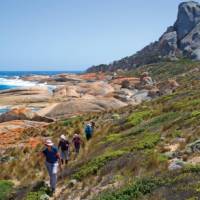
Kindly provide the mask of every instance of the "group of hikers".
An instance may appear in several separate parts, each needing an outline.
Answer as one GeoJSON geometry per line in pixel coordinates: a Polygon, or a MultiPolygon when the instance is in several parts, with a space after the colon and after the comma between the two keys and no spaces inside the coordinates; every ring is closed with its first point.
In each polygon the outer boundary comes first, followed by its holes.
{"type": "MultiPolygon", "coordinates": [[[[49,139],[46,140],[44,144],[45,148],[42,152],[42,154],[45,158],[45,163],[50,179],[50,185],[52,195],[55,192],[57,180],[58,167],[60,167],[61,172],[62,170],[62,165],[67,164],[70,158],[70,144],[71,146],[69,139],[67,139],[65,135],[61,134],[59,142],[57,146],[49,139]]],[[[75,157],[77,157],[80,151],[80,148],[83,141],[81,137],[79,132],[75,132],[75,134],[74,134],[71,142],[73,145],[75,153],[75,157]]],[[[96,124],[92,121],[85,126],[85,131],[84,129],[86,140],[88,141],[92,138],[94,131],[95,125],[96,124]]]]}

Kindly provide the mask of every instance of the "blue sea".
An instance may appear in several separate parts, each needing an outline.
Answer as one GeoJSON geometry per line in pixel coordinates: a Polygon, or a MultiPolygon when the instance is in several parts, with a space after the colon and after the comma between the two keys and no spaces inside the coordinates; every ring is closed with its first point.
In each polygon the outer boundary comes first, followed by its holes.
{"type": "MultiPolygon", "coordinates": [[[[18,88],[25,87],[30,87],[38,85],[45,85],[43,84],[39,84],[36,82],[23,81],[21,78],[22,77],[32,75],[48,75],[50,76],[59,74],[63,73],[76,74],[83,73],[80,71],[0,71],[0,91],[3,90],[18,88]]],[[[10,110],[9,107],[0,105],[0,115],[10,110]]],[[[49,86],[49,88],[53,88],[53,86],[49,86]]]]}
{"type": "Polygon", "coordinates": [[[50,76],[63,73],[75,73],[77,74],[82,72],[80,71],[0,71],[0,90],[12,89],[17,87],[21,87],[32,86],[36,85],[37,83],[30,82],[21,80],[20,77],[22,77],[32,75],[48,75],[50,76]]]}

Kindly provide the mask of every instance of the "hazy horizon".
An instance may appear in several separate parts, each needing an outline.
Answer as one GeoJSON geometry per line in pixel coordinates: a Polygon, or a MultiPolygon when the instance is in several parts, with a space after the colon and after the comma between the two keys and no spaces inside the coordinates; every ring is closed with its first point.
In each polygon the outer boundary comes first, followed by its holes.
{"type": "Polygon", "coordinates": [[[93,65],[104,63],[108,63],[133,54],[148,44],[158,39],[166,30],[166,28],[174,23],[177,17],[178,5],[183,0],[171,0],[167,1],[163,0],[142,1],[130,0],[112,0],[108,1],[104,0],[100,1],[88,0],[82,1],[60,0],[56,1],[52,0],[34,0],[30,1],[22,0],[0,0],[0,28],[1,26],[0,40],[1,44],[0,49],[0,71],[75,71],[84,70],[93,65]]]}

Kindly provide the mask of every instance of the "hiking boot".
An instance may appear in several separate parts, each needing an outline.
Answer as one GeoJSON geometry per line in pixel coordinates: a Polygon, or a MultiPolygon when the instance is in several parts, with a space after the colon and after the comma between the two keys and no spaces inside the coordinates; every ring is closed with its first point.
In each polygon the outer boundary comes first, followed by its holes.
{"type": "Polygon", "coordinates": [[[53,197],[53,196],[55,193],[55,189],[53,187],[49,193],[49,196],[52,197],[53,197]]]}

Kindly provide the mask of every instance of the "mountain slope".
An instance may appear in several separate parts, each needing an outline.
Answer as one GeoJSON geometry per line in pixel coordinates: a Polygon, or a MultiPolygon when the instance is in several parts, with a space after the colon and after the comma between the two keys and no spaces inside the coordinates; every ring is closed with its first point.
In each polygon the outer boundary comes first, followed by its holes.
{"type": "Polygon", "coordinates": [[[115,61],[111,64],[107,65],[101,64],[103,65],[94,66],[88,69],[87,72],[110,71],[115,71],[119,69],[123,69],[130,70],[139,66],[146,64],[155,63],[165,59],[175,60],[181,57],[184,57],[197,60],[200,60],[200,24],[199,26],[200,20],[200,4],[196,2],[192,1],[188,1],[180,4],[179,6],[177,19],[174,25],[167,28],[167,31],[160,37],[158,41],[150,44],[139,51],[135,54],[131,56],[123,58],[117,61],[115,61]]]}

